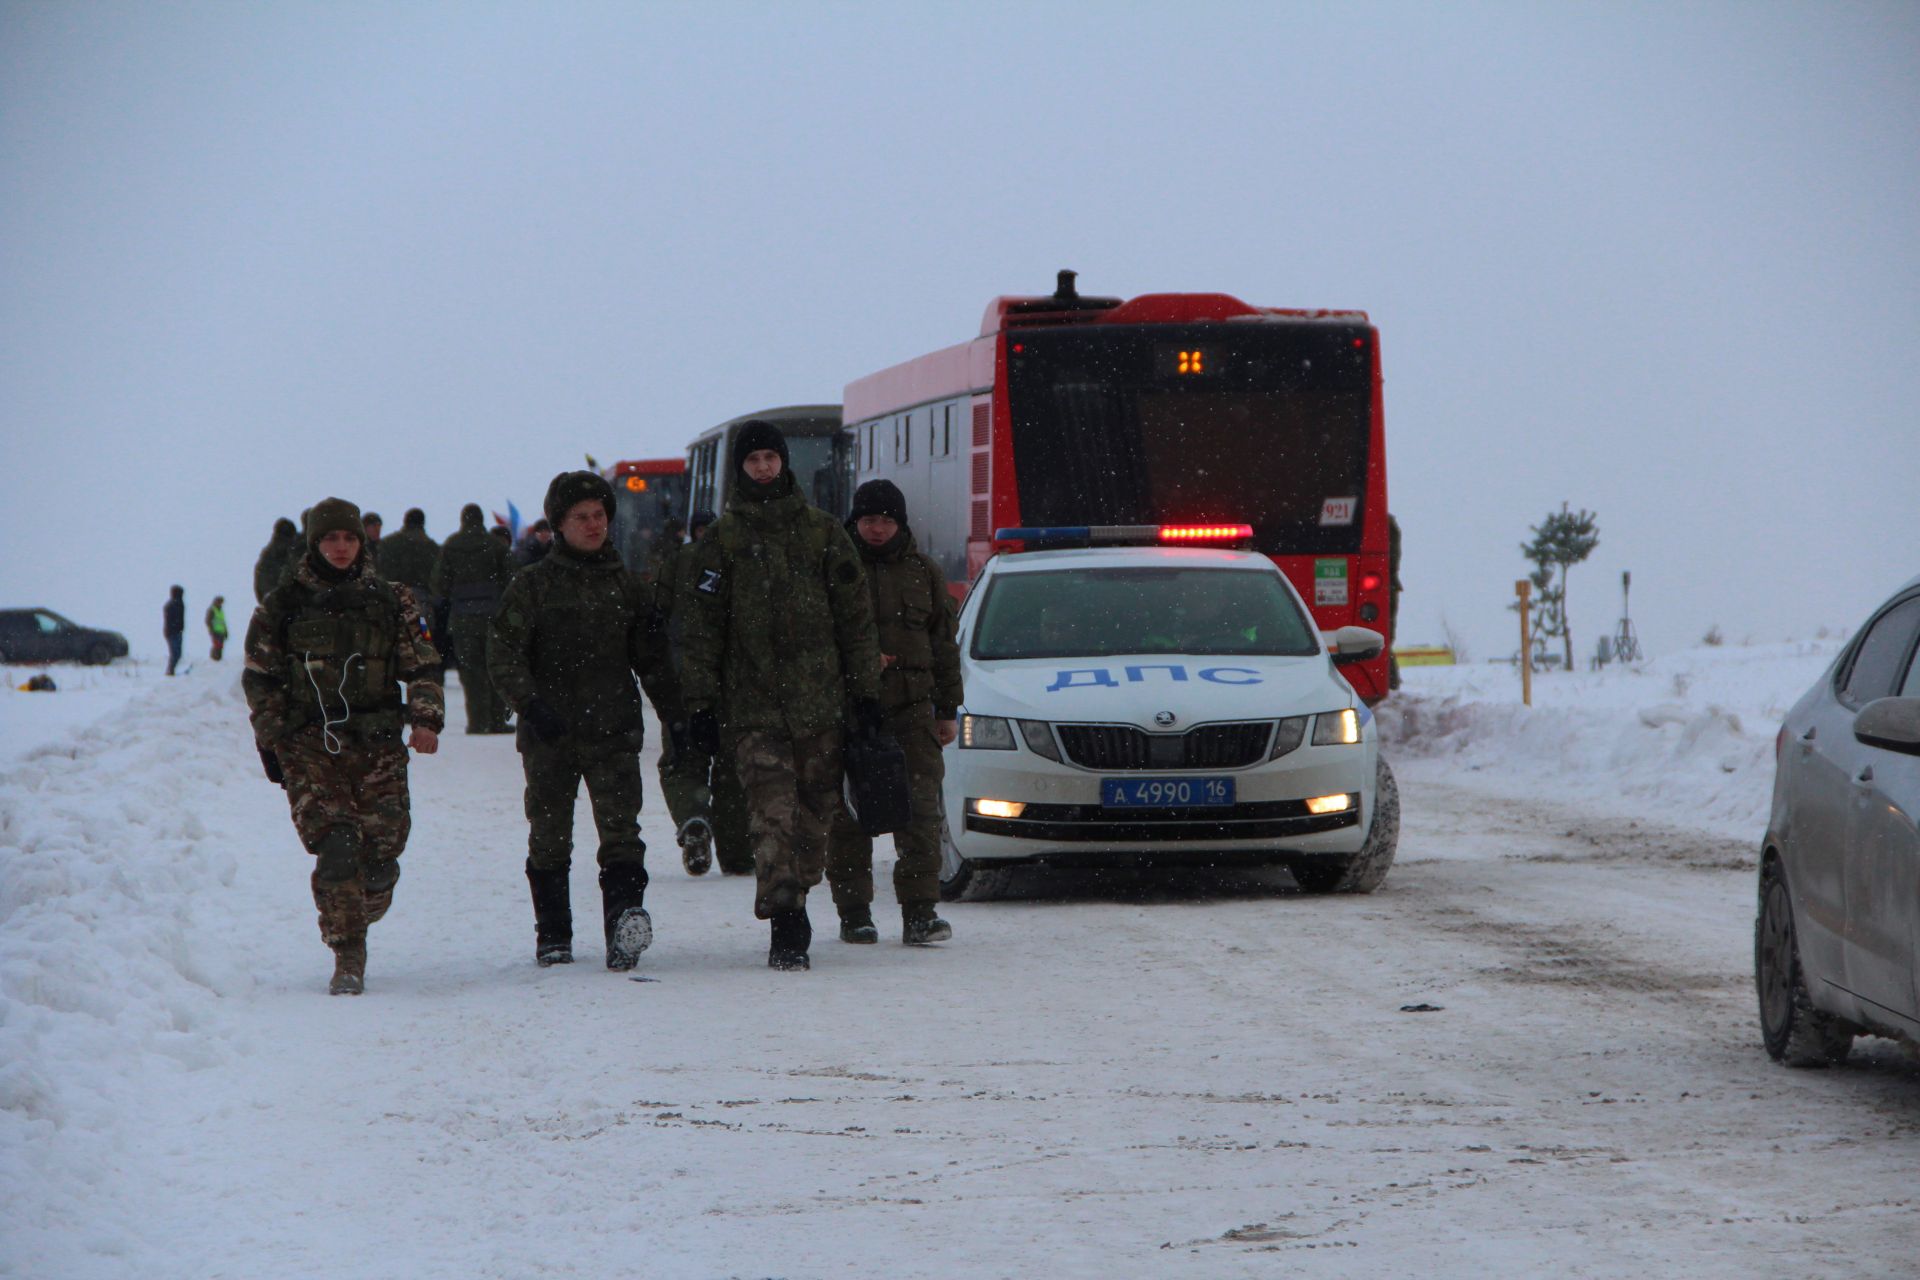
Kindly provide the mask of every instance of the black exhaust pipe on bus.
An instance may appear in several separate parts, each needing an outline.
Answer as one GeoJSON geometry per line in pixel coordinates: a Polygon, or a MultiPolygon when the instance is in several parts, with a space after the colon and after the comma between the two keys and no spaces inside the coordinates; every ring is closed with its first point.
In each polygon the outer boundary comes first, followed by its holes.
{"type": "Polygon", "coordinates": [[[1009,304],[1007,312],[1017,314],[1079,312],[1111,309],[1120,305],[1122,298],[1085,296],[1078,293],[1076,286],[1077,272],[1069,269],[1061,269],[1057,274],[1056,291],[1050,296],[1031,298],[1009,304]]]}

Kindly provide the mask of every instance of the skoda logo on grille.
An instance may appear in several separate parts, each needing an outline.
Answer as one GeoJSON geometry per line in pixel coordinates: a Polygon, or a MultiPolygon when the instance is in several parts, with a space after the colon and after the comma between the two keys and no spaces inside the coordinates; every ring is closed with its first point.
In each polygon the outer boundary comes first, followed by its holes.
{"type": "Polygon", "coordinates": [[[1164,710],[1155,714],[1154,723],[1160,727],[1169,727],[1175,724],[1177,717],[1172,711],[1164,710]]]}

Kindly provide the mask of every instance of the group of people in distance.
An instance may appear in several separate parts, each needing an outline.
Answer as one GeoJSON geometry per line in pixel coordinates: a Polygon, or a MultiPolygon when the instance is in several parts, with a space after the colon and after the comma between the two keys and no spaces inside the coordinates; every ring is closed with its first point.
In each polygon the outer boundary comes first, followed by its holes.
{"type": "MultiPolygon", "coordinates": [[[[872,846],[841,805],[842,753],[847,733],[892,735],[908,760],[913,820],[897,834],[894,882],[905,943],[922,946],[952,937],[937,913],[942,747],[953,740],[962,691],[952,598],[937,564],[916,549],[899,489],[883,479],[860,486],[846,525],[810,506],[794,482],[785,439],[773,425],[753,420],[736,431],[727,509],[682,552],[675,574],[650,582],[624,564],[608,541],[614,494],[601,476],[581,470],[555,476],[544,498],[552,551],[510,577],[485,625],[484,655],[461,653],[463,685],[476,661],[516,720],[529,828],[525,867],[535,919],[535,961],[543,966],[573,961],[570,880],[574,804],[584,780],[596,825],[606,967],[629,970],[652,941],[641,811],[642,689],[668,734],[662,773],[731,769],[745,795],[758,918],[770,922],[769,966],[785,971],[809,969],[808,889],[829,878],[845,943],[874,943],[872,846]]],[[[382,577],[371,557],[361,513],[350,501],[328,497],[305,514],[304,549],[261,601],[247,632],[243,683],[265,776],[286,789],[295,829],[314,862],[311,882],[322,938],[334,952],[333,994],[364,990],[367,929],[389,910],[409,832],[408,751],[433,755],[446,720],[440,662],[417,590],[382,577]]]]}

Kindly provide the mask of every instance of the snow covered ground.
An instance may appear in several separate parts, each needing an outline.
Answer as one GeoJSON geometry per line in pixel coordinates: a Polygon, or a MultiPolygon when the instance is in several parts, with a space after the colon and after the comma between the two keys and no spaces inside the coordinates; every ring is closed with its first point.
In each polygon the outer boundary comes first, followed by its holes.
{"type": "MultiPolygon", "coordinates": [[[[771,973],[745,881],[682,874],[650,804],[657,941],[632,980],[603,970],[589,931],[570,970],[532,966],[518,763],[509,738],[454,736],[415,768],[415,828],[393,914],[373,932],[367,996],[331,1000],[300,852],[278,791],[258,776],[232,663],[163,681],[149,667],[59,694],[0,696],[0,1275],[44,1277],[1005,1276],[1882,1276],[1911,1273],[1920,1220],[1911,1173],[1920,1143],[1920,1069],[1901,1047],[1868,1040],[1844,1070],[1787,1072],[1760,1051],[1749,976],[1754,850],[1764,821],[1775,718],[1832,658],[1830,646],[1700,650],[1631,671],[1543,678],[1527,712],[1507,668],[1418,669],[1382,718],[1406,801],[1400,863],[1377,895],[1343,900],[1294,895],[1283,873],[1247,879],[1027,877],[1010,901],[946,906],[957,939],[940,949],[903,949],[890,911],[877,948],[835,943],[823,891],[811,974],[771,973]]],[[[592,916],[591,818],[581,807],[574,903],[592,916]]]]}

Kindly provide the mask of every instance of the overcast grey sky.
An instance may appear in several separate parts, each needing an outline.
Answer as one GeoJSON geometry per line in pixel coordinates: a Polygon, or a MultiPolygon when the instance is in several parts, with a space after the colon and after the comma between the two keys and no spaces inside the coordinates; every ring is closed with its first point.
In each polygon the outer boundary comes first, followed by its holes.
{"type": "Polygon", "coordinates": [[[534,510],[550,475],[583,459],[671,455],[712,422],[773,403],[836,401],[849,379],[971,335],[991,295],[1048,291],[1057,267],[1076,267],[1087,292],[1224,291],[1258,305],[1364,308],[1382,329],[1392,503],[1407,532],[1403,640],[1439,639],[1443,615],[1483,657],[1512,649],[1508,601],[1527,527],[1564,499],[1599,512],[1603,545],[1572,581],[1580,653],[1617,613],[1619,571],[1632,568],[1642,637],[1657,652],[1692,644],[1712,624],[1763,640],[1852,625],[1920,560],[1920,4],[705,4],[43,4],[2,0],[0,12],[0,501],[7,523],[0,604],[47,604],[155,650],[166,585],[185,583],[193,618],[216,591],[243,624],[253,559],[273,520],[334,492],[397,518],[415,504],[444,537],[464,501],[534,510]]]}

